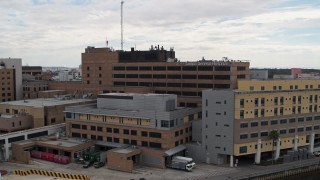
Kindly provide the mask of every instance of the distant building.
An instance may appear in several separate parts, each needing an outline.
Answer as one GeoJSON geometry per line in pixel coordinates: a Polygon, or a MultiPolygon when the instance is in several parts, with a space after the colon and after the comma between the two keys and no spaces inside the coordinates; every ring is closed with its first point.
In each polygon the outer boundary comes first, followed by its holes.
{"type": "Polygon", "coordinates": [[[294,78],[298,78],[298,75],[302,73],[302,69],[300,68],[292,68],[291,70],[291,74],[293,77],[294,78]]]}
{"type": "Polygon", "coordinates": [[[250,69],[250,79],[255,79],[264,80],[268,79],[268,70],[266,69],[250,69]]]}
{"type": "Polygon", "coordinates": [[[0,77],[1,81],[0,86],[0,94],[2,95],[0,99],[0,102],[10,101],[15,100],[19,100],[23,98],[22,95],[22,60],[17,58],[0,58],[0,77]]]}
{"type": "Polygon", "coordinates": [[[82,55],[82,83],[62,83],[52,82],[48,85],[50,89],[63,89],[70,93],[77,89],[81,93],[93,93],[95,98],[98,94],[114,92],[123,93],[145,93],[168,94],[174,94],[178,96],[178,104],[182,107],[194,107],[201,106],[201,102],[202,90],[207,89],[231,89],[236,88],[238,79],[249,79],[249,62],[245,61],[233,60],[226,58],[222,60],[204,60],[189,62],[179,62],[175,57],[175,52],[172,48],[168,51],[160,47],[155,46],[146,51],[137,51],[133,49],[130,51],[115,51],[109,48],[103,48],[87,47],[82,55]]]}
{"type": "Polygon", "coordinates": [[[23,83],[23,95],[24,99],[31,99],[42,98],[39,96],[39,92],[43,91],[47,91],[48,89],[48,81],[32,80],[24,80],[23,83]]]}
{"type": "Polygon", "coordinates": [[[62,96],[62,98],[40,99],[35,99],[15,101],[5,102],[0,103],[0,114],[17,115],[32,115],[32,123],[33,127],[31,128],[36,128],[65,122],[65,120],[63,112],[66,106],[77,105],[83,104],[94,103],[96,100],[82,99],[69,99],[64,100],[62,96]]]}
{"type": "Polygon", "coordinates": [[[184,145],[192,140],[191,133],[192,131],[191,122],[201,119],[201,108],[193,108],[177,107],[176,103],[177,99],[176,95],[162,94],[164,95],[154,94],[144,94],[116,93],[98,94],[97,105],[78,106],[66,107],[66,119],[67,133],[70,137],[97,140],[96,146],[104,147],[108,149],[119,148],[118,150],[108,152],[108,168],[132,172],[134,163],[139,163],[153,166],[161,168],[165,168],[167,163],[170,163],[171,157],[176,154],[184,154],[186,148],[184,145]],[[128,145],[133,146],[128,149],[128,145]]]}
{"type": "Polygon", "coordinates": [[[26,74],[34,76],[39,75],[43,74],[42,73],[42,67],[40,66],[22,66],[22,74],[26,74]]]}
{"type": "Polygon", "coordinates": [[[80,72],[75,70],[70,70],[72,71],[60,71],[58,74],[58,79],[59,77],[58,81],[81,81],[81,77],[80,72]]]}

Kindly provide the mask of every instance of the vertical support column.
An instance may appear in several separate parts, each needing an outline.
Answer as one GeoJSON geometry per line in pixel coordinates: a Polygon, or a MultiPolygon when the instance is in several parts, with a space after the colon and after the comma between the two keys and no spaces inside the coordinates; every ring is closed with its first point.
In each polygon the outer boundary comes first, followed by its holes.
{"type": "Polygon", "coordinates": [[[8,161],[9,159],[9,148],[8,137],[7,139],[6,137],[4,146],[5,152],[5,156],[4,157],[5,161],[8,161]]]}
{"type": "Polygon", "coordinates": [[[277,143],[276,146],[277,144],[276,149],[275,161],[276,160],[280,157],[280,143],[281,141],[279,137],[276,143],[277,143]]]}
{"type": "Polygon", "coordinates": [[[255,155],[255,164],[260,164],[261,158],[261,146],[262,142],[261,144],[261,139],[258,139],[257,147],[257,151],[255,155]]]}
{"type": "Polygon", "coordinates": [[[314,144],[315,134],[313,131],[310,135],[309,144],[309,152],[312,153],[314,152],[314,144]]]}
{"type": "Polygon", "coordinates": [[[294,146],[293,150],[296,151],[298,150],[298,142],[299,138],[297,134],[294,139],[294,146]]]}
{"type": "Polygon", "coordinates": [[[234,156],[232,155],[230,155],[230,167],[233,167],[234,165],[234,156]]]}

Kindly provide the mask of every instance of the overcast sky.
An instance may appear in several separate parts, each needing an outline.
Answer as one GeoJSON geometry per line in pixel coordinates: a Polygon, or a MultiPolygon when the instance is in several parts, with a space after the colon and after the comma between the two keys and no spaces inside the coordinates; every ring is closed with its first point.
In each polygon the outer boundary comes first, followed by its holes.
{"type": "MultiPolygon", "coordinates": [[[[252,67],[293,67],[320,68],[320,0],[206,0],[127,0],[124,4],[124,49],[128,50],[135,45],[138,50],[148,50],[151,44],[163,46],[167,49],[173,46],[176,52],[176,57],[182,61],[189,61],[200,60],[203,56],[207,59],[220,59],[225,56],[236,60],[250,60],[252,67]]],[[[0,58],[11,57],[22,58],[23,65],[60,66],[77,67],[81,62],[81,54],[87,46],[105,47],[107,38],[110,46],[116,49],[120,49],[120,0],[0,0],[0,58]]]]}

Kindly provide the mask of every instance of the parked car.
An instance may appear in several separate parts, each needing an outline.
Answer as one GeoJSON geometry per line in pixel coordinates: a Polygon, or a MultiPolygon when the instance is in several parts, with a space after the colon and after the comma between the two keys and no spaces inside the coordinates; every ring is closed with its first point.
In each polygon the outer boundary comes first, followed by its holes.
{"type": "Polygon", "coordinates": [[[78,164],[85,164],[85,160],[83,158],[79,158],[74,161],[78,164]]]}
{"type": "Polygon", "coordinates": [[[84,168],[88,168],[92,166],[93,166],[94,162],[95,161],[90,161],[86,163],[83,167],[84,168]]]}
{"type": "Polygon", "coordinates": [[[313,154],[318,157],[319,155],[320,157],[320,152],[318,151],[314,152],[313,154]]]}
{"type": "Polygon", "coordinates": [[[99,168],[104,166],[105,164],[105,162],[100,162],[102,161],[94,163],[94,165],[92,165],[96,168],[99,168]]]}

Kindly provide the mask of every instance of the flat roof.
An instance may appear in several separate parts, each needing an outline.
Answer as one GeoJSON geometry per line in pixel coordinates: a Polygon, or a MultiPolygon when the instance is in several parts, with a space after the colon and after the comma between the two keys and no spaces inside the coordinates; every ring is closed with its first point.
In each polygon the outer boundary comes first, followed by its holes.
{"type": "Polygon", "coordinates": [[[127,154],[138,150],[132,146],[125,146],[127,147],[122,147],[114,149],[112,149],[113,152],[122,153],[123,154],[127,154]]]}
{"type": "Polygon", "coordinates": [[[88,99],[80,99],[62,100],[54,98],[40,98],[38,99],[30,99],[26,100],[12,101],[4,102],[0,103],[0,104],[9,105],[23,106],[34,107],[39,107],[54,106],[71,104],[75,103],[86,102],[91,102],[96,100],[88,99]]]}
{"type": "Polygon", "coordinates": [[[45,136],[41,137],[25,140],[14,142],[21,145],[22,145],[30,143],[34,143],[35,142],[48,145],[54,145],[62,147],[64,147],[68,148],[77,146],[81,144],[88,143],[86,142],[90,141],[90,140],[75,138],[62,137],[62,138],[55,140],[52,139],[52,136],[45,136]]]}
{"type": "Polygon", "coordinates": [[[157,96],[161,97],[166,96],[174,96],[174,94],[161,94],[149,93],[145,94],[131,93],[102,93],[104,94],[99,94],[99,96],[157,96]]]}

